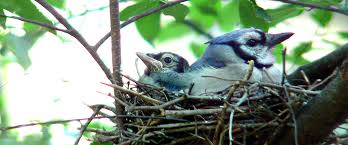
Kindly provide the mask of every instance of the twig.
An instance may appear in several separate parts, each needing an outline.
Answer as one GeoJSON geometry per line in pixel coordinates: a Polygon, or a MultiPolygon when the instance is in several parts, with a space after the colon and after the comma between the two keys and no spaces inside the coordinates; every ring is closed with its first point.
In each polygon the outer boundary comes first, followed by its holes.
{"type": "MultiPolygon", "coordinates": [[[[318,144],[321,140],[329,135],[339,124],[343,123],[347,115],[346,109],[348,105],[348,100],[347,96],[348,92],[348,60],[346,56],[346,60],[343,60],[343,62],[339,68],[334,79],[322,90],[320,94],[308,101],[300,110],[296,112],[296,116],[298,131],[298,138],[299,144],[318,144]]],[[[279,144],[290,145],[294,144],[294,127],[285,127],[281,134],[272,142],[269,144],[279,144]]]]}
{"type": "MultiPolygon", "coordinates": [[[[229,123],[229,137],[230,143],[229,141],[230,145],[234,144],[233,143],[233,138],[232,134],[233,120],[234,112],[236,111],[232,110],[230,114],[229,123]]],[[[247,96],[248,98],[248,94],[246,91],[243,96],[240,99],[235,106],[238,107],[248,99],[247,96]]],[[[221,143],[219,144],[222,144],[222,140],[218,141],[221,143]]],[[[220,139],[221,137],[221,136],[224,134],[220,134],[220,139]]]]}
{"type": "Polygon", "coordinates": [[[294,109],[293,108],[290,104],[293,102],[289,96],[289,93],[286,87],[284,86],[283,85],[284,89],[284,92],[285,96],[288,100],[288,102],[286,102],[282,97],[278,97],[285,103],[289,110],[289,112],[291,113],[292,121],[293,119],[294,135],[294,141],[295,145],[298,145],[298,131],[297,122],[294,109]]]}
{"type": "MultiPolygon", "coordinates": [[[[215,109],[204,109],[188,110],[165,110],[164,115],[167,116],[181,116],[179,117],[186,116],[203,115],[213,114],[217,113],[222,112],[222,108],[219,108],[215,109]]],[[[233,109],[227,109],[226,112],[229,112],[233,109]]]]}
{"type": "Polygon", "coordinates": [[[116,109],[115,111],[115,108],[102,104],[88,105],[86,103],[87,107],[88,107],[94,111],[95,110],[97,109],[95,108],[101,107],[103,109],[108,110],[114,113],[115,113],[116,109]]]}
{"type": "MultiPolygon", "coordinates": [[[[280,89],[283,89],[283,86],[275,84],[269,83],[259,82],[251,81],[235,80],[226,79],[214,76],[203,76],[201,77],[206,77],[219,79],[227,81],[232,81],[236,82],[241,81],[247,83],[256,83],[260,85],[261,86],[269,87],[278,89],[282,90],[280,89]]],[[[289,91],[297,93],[301,93],[313,95],[316,95],[320,93],[320,91],[310,91],[312,90],[299,89],[292,86],[286,86],[288,87],[288,91],[289,91]]]]}
{"type": "Polygon", "coordinates": [[[13,16],[9,16],[1,14],[0,13],[0,17],[3,17],[15,19],[25,22],[31,23],[37,25],[47,28],[54,30],[60,31],[66,33],[70,34],[71,31],[59,28],[49,24],[33,20],[24,18],[22,17],[13,16]]]}
{"type": "Polygon", "coordinates": [[[149,126],[146,128],[151,129],[161,129],[176,128],[180,128],[190,126],[203,125],[207,125],[216,123],[216,121],[212,120],[214,121],[204,121],[194,122],[180,123],[164,124],[159,125],[155,126],[149,126]]]}
{"type": "MultiPolygon", "coordinates": [[[[61,120],[53,121],[43,122],[33,123],[23,124],[12,126],[1,128],[0,127],[0,131],[5,131],[18,128],[33,126],[42,125],[60,124],[70,122],[77,121],[81,121],[90,119],[90,117],[86,118],[81,118],[75,119],[61,120]]],[[[111,116],[99,116],[92,118],[95,119],[113,118],[117,117],[128,118],[142,118],[147,119],[151,118],[156,119],[169,120],[178,121],[182,121],[186,122],[188,120],[175,118],[167,117],[149,116],[145,116],[127,115],[113,115],[111,116]]]]}
{"type": "Polygon", "coordinates": [[[97,91],[98,93],[112,97],[114,100],[115,98],[115,102],[116,101],[121,105],[125,107],[128,107],[129,105],[120,99],[114,96],[109,93],[107,94],[97,91]]]}
{"type": "Polygon", "coordinates": [[[163,103],[163,102],[152,98],[145,95],[139,93],[132,90],[126,89],[117,85],[111,84],[109,84],[103,83],[102,82],[100,83],[108,86],[113,87],[113,88],[125,93],[132,95],[137,96],[143,100],[144,101],[151,104],[156,105],[163,103]]]}
{"type": "Polygon", "coordinates": [[[307,2],[295,0],[272,0],[275,1],[279,1],[284,3],[295,4],[293,5],[298,5],[306,7],[320,9],[334,12],[339,13],[345,15],[347,15],[348,17],[348,12],[347,10],[339,9],[333,6],[325,6],[318,4],[307,2]]]}
{"type": "Polygon", "coordinates": [[[87,42],[83,36],[74,28],[70,25],[68,21],[61,15],[51,6],[44,0],[34,0],[42,6],[54,16],[62,25],[66,27],[69,32],[70,35],[72,36],[82,44],[93,58],[97,63],[99,66],[103,71],[109,80],[113,83],[114,83],[112,75],[110,71],[103,61],[101,59],[99,56],[87,42]]]}
{"type": "Polygon", "coordinates": [[[304,79],[307,85],[311,85],[311,84],[310,80],[309,80],[307,75],[306,74],[302,69],[300,72],[304,79]]]}
{"type": "Polygon", "coordinates": [[[326,83],[330,80],[336,75],[336,71],[335,71],[326,78],[320,82],[314,85],[309,87],[308,90],[313,90],[322,85],[326,83]]]}
{"type": "MultiPolygon", "coordinates": [[[[126,21],[120,25],[120,28],[122,28],[133,22],[134,22],[142,18],[157,12],[161,11],[163,9],[173,6],[182,2],[188,1],[186,0],[173,0],[175,1],[168,2],[160,6],[147,11],[141,14],[134,16],[130,18],[126,21]]],[[[111,32],[109,32],[99,40],[94,46],[94,51],[97,51],[100,46],[111,36],[111,32]]]]}
{"type": "Polygon", "coordinates": [[[132,106],[126,107],[126,110],[130,112],[137,110],[159,110],[163,109],[172,105],[174,105],[179,102],[185,100],[185,97],[181,97],[177,98],[173,100],[166,102],[160,105],[152,106],[132,106]]]}
{"type": "Polygon", "coordinates": [[[234,85],[233,85],[229,91],[225,100],[224,107],[223,107],[220,115],[218,119],[218,123],[217,123],[213,139],[215,145],[219,143],[219,139],[220,131],[224,123],[224,117],[226,114],[227,109],[229,105],[226,103],[229,102],[232,97],[234,93],[238,88],[240,86],[244,85],[245,83],[245,81],[249,80],[252,74],[254,66],[254,61],[253,60],[249,61],[249,68],[246,73],[243,79],[243,81],[240,81],[234,85]]]}
{"type": "Polygon", "coordinates": [[[74,144],[74,145],[78,145],[79,142],[84,132],[87,128],[90,123],[99,112],[102,108],[100,105],[99,107],[95,108],[97,109],[93,111],[95,112],[90,116],[92,117],[89,117],[87,121],[82,127],[80,131],[79,135],[76,140],[74,144]]]}
{"type": "MultiPolygon", "coordinates": [[[[118,134],[114,131],[109,131],[101,130],[93,128],[88,128],[84,130],[86,131],[84,132],[93,132],[99,134],[101,134],[107,136],[114,136],[118,134]]],[[[81,129],[80,127],[79,129],[81,129]]]]}

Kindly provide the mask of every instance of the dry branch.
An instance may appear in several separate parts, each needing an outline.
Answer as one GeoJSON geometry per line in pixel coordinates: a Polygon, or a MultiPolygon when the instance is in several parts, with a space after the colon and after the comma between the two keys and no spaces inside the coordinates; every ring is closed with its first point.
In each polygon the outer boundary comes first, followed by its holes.
{"type": "Polygon", "coordinates": [[[296,0],[272,0],[275,1],[279,1],[284,3],[295,4],[293,5],[298,5],[306,7],[320,9],[334,12],[339,13],[345,15],[347,15],[348,17],[348,10],[344,9],[341,9],[334,6],[326,6],[319,4],[317,4],[313,2],[307,2],[296,0]]]}
{"type": "MultiPolygon", "coordinates": [[[[347,108],[348,104],[348,59],[347,59],[340,68],[334,80],[331,81],[322,91],[319,95],[315,97],[306,104],[297,114],[297,120],[299,144],[317,144],[330,134],[339,124],[343,123],[348,116],[347,108]]],[[[276,144],[291,145],[294,143],[293,136],[294,138],[294,129],[292,128],[286,127],[280,135],[272,144],[276,144]]]]}
{"type": "Polygon", "coordinates": [[[348,53],[348,44],[345,44],[340,48],[323,57],[315,61],[305,65],[301,66],[295,71],[289,75],[287,77],[288,81],[293,85],[306,85],[305,81],[301,73],[301,71],[305,71],[304,72],[307,76],[310,82],[314,82],[318,79],[323,80],[333,72],[336,68],[336,67],[340,65],[347,55],[348,53]]]}

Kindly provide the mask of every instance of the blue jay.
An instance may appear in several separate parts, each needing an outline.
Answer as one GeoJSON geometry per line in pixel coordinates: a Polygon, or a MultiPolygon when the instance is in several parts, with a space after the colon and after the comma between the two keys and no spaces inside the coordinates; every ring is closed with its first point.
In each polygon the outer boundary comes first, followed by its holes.
{"type": "Polygon", "coordinates": [[[147,67],[145,71],[143,76],[140,77],[139,82],[152,85],[159,87],[163,87],[170,91],[179,91],[184,90],[190,86],[190,75],[186,75],[185,73],[188,72],[189,66],[187,60],[180,56],[174,53],[168,52],[164,52],[156,54],[152,54],[150,53],[146,54],[137,52],[137,56],[142,60],[147,67]]]}
{"type": "Polygon", "coordinates": [[[204,76],[213,76],[230,80],[241,80],[249,68],[247,63],[249,60],[253,60],[255,65],[250,80],[252,81],[281,83],[281,72],[273,65],[275,60],[275,59],[272,53],[272,47],[291,37],[294,34],[290,32],[274,34],[266,33],[261,30],[252,28],[242,29],[231,32],[215,38],[208,42],[209,45],[205,51],[202,57],[193,64],[192,64],[190,73],[194,84],[191,94],[202,94],[210,92],[215,92],[223,90],[230,86],[232,82],[210,77],[201,77],[204,76]]]}

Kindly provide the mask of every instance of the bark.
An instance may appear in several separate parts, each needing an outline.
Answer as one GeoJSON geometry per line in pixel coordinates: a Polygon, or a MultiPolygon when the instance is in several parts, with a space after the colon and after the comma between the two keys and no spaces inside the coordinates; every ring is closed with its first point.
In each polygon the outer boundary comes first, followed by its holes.
{"type": "Polygon", "coordinates": [[[340,65],[347,55],[348,53],[348,44],[345,44],[340,48],[334,51],[322,58],[308,64],[301,66],[295,71],[289,75],[288,74],[287,79],[291,85],[304,85],[306,84],[301,73],[302,69],[308,77],[310,81],[310,82],[314,82],[315,80],[320,79],[322,80],[331,74],[335,69],[338,65],[340,65]]]}
{"type": "MultiPolygon", "coordinates": [[[[120,40],[121,42],[120,30],[119,9],[119,5],[118,0],[110,0],[110,13],[111,33],[111,42],[112,46],[111,50],[112,56],[112,61],[113,79],[116,84],[120,86],[123,86],[122,78],[120,74],[121,66],[121,47],[120,40]]],[[[124,107],[116,101],[114,102],[115,106],[117,115],[124,115],[124,107]]],[[[116,122],[118,127],[120,131],[121,134],[124,129],[123,122],[124,122],[123,118],[116,118],[116,122]]],[[[123,96],[122,95],[119,91],[115,89],[114,92],[115,97],[120,98],[118,99],[123,100],[123,96]]]]}
{"type": "MultiPolygon", "coordinates": [[[[338,71],[335,78],[326,86],[319,95],[315,97],[311,100],[303,107],[296,114],[296,121],[298,137],[298,143],[302,145],[317,144],[330,134],[338,125],[344,122],[348,115],[347,109],[348,105],[348,60],[347,58],[338,71]]],[[[294,127],[285,127],[281,134],[271,144],[293,145],[295,140],[294,139],[294,127]]],[[[329,58],[332,59],[334,54],[339,55],[336,57],[342,57],[342,54],[332,53],[329,58]]],[[[335,52],[342,52],[343,48],[347,51],[347,45],[346,45],[339,50],[335,52]]],[[[328,60],[322,60],[316,62],[323,62],[328,63],[328,60]]],[[[334,64],[327,67],[330,68],[335,65],[334,64]]],[[[334,63],[338,63],[338,61],[334,61],[334,63]]]]}

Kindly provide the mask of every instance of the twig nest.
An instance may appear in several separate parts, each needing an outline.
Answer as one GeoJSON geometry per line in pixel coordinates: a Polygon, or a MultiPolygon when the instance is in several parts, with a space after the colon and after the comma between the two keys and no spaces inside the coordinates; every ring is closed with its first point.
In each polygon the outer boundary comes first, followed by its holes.
{"type": "Polygon", "coordinates": [[[127,118],[125,123],[126,133],[119,136],[124,143],[141,144],[204,144],[217,143],[226,144],[230,142],[237,144],[266,144],[277,136],[282,126],[290,126],[291,112],[312,97],[317,92],[302,89],[298,87],[286,86],[271,84],[245,82],[238,86],[230,100],[226,100],[229,91],[232,86],[227,86],[225,91],[208,93],[197,96],[191,96],[185,93],[169,92],[162,88],[158,88],[146,85],[139,85],[137,90],[141,90],[140,92],[124,93],[126,97],[126,104],[132,104],[125,107],[128,116],[134,116],[127,118]],[[153,103],[139,96],[146,96],[158,101],[159,104],[153,103]],[[218,126],[222,128],[217,130],[218,126]],[[230,127],[233,130],[229,131],[230,127]]]}

